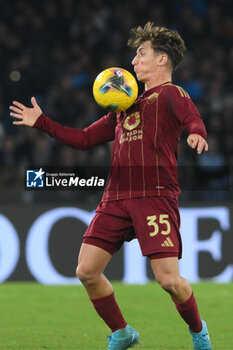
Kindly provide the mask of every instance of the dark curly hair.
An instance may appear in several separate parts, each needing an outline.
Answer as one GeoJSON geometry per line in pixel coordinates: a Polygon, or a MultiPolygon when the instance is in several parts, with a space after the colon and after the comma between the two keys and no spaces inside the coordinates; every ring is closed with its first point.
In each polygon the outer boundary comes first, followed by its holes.
{"type": "Polygon", "coordinates": [[[155,26],[153,22],[147,22],[144,27],[140,26],[132,29],[130,33],[131,33],[131,37],[128,41],[128,46],[135,47],[133,48],[138,48],[142,43],[146,41],[150,41],[152,47],[157,54],[159,52],[167,54],[171,61],[173,70],[175,70],[183,58],[186,50],[185,44],[183,40],[177,31],[169,29],[165,27],[161,27],[155,26]]]}

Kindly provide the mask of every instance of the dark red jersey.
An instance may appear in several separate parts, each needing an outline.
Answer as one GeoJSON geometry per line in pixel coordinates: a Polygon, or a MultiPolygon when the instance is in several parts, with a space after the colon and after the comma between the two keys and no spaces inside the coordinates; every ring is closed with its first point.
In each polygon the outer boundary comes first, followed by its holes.
{"type": "Polygon", "coordinates": [[[88,127],[82,130],[66,127],[59,124],[42,114],[35,123],[34,127],[46,132],[51,136],[62,142],[83,150],[114,140],[112,150],[111,166],[108,181],[103,196],[103,201],[150,196],[170,195],[172,193],[177,196],[180,192],[179,185],[177,181],[177,161],[178,145],[183,129],[187,129],[190,134],[198,134],[205,138],[207,136],[204,124],[197,109],[186,92],[180,87],[168,82],[144,92],[137,100],[133,106],[125,112],[119,113],[109,113],[88,127]]]}

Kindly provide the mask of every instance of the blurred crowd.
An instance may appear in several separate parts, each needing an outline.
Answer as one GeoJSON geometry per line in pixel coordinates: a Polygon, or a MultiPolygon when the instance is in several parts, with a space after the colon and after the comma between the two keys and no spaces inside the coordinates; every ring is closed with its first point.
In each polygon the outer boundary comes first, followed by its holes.
{"type": "Polygon", "coordinates": [[[50,192],[37,194],[24,190],[25,174],[25,167],[49,165],[65,166],[90,165],[95,166],[108,164],[110,157],[110,145],[100,146],[93,150],[82,152],[60,144],[34,128],[12,126],[12,119],[9,115],[9,106],[13,100],[18,100],[30,107],[30,96],[35,96],[44,113],[64,125],[83,128],[96,120],[105,113],[95,103],[92,94],[92,84],[98,73],[104,69],[113,66],[120,66],[132,71],[131,61],[135,52],[126,46],[131,27],[143,25],[149,20],[158,25],[163,25],[177,30],[186,42],[187,52],[184,61],[174,74],[174,83],[180,85],[188,92],[198,108],[206,124],[208,133],[209,151],[198,157],[186,144],[186,135],[181,139],[179,160],[180,170],[179,177],[184,191],[182,197],[186,200],[222,200],[231,199],[233,152],[233,46],[233,19],[230,0],[168,0],[163,2],[155,0],[138,0],[134,2],[130,0],[89,0],[85,1],[69,0],[0,0],[0,165],[0,203],[16,201],[51,200],[58,199],[72,201],[95,200],[95,193],[61,192],[55,195],[50,192]]]}

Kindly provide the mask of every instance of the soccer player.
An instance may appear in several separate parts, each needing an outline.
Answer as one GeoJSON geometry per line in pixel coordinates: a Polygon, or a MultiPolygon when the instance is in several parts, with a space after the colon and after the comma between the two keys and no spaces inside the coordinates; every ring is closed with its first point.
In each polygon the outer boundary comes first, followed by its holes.
{"type": "Polygon", "coordinates": [[[177,310],[188,326],[192,338],[194,350],[212,350],[206,323],[200,317],[196,301],[190,285],[179,273],[178,262],[182,252],[182,245],[179,230],[180,220],[177,202],[180,191],[177,179],[177,161],[178,143],[183,129],[187,129],[189,133],[187,140],[188,145],[200,154],[203,150],[207,151],[206,130],[198,111],[187,93],[180,87],[172,84],[172,74],[183,58],[185,51],[185,44],[177,32],[164,27],[158,27],[149,22],[144,26],[132,29],[129,45],[137,49],[136,54],[132,61],[138,81],[144,82],[145,90],[130,109],[121,113],[109,113],[88,127],[82,130],[62,126],[43,114],[34,96],[31,100],[33,107],[29,108],[16,101],[12,103],[10,115],[19,120],[12,122],[16,125],[26,125],[42,130],[59,141],[83,150],[113,140],[111,167],[108,181],[101,202],[97,208],[96,213],[84,236],[78,260],[77,275],[83,284],[94,307],[99,315],[112,331],[108,344],[108,350],[124,350],[139,342],[139,333],[128,324],[123,316],[115,298],[112,285],[102,273],[114,253],[119,250],[123,243],[137,237],[143,255],[149,258],[157,282],[171,297],[177,310]]]}

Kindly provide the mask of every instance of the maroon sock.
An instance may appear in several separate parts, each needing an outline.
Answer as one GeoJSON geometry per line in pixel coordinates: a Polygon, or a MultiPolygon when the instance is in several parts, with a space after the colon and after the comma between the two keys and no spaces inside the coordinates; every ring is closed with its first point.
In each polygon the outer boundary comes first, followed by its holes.
{"type": "Polygon", "coordinates": [[[96,299],[91,299],[91,303],[92,302],[95,309],[99,315],[110,328],[113,332],[119,329],[124,328],[125,328],[127,324],[116,301],[114,294],[113,292],[111,295],[104,297],[96,299]]]}
{"type": "Polygon", "coordinates": [[[179,303],[172,299],[175,304],[177,309],[181,316],[188,325],[191,331],[195,332],[197,333],[201,331],[202,327],[202,325],[197,305],[193,292],[190,297],[187,301],[183,303],[179,303]]]}

